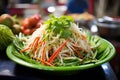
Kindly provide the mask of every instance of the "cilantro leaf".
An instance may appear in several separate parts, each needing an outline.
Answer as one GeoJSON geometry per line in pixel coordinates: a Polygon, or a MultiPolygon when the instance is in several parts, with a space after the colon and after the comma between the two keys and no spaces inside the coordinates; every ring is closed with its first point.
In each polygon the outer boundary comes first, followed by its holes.
{"type": "Polygon", "coordinates": [[[68,29],[72,26],[71,25],[73,22],[74,21],[72,17],[68,16],[55,17],[55,16],[51,14],[50,17],[51,18],[44,23],[48,25],[47,26],[46,30],[48,33],[52,33],[50,32],[54,33],[54,37],[55,36],[58,34],[59,34],[61,38],[66,38],[70,37],[71,33],[72,34],[70,30],[68,29]]]}

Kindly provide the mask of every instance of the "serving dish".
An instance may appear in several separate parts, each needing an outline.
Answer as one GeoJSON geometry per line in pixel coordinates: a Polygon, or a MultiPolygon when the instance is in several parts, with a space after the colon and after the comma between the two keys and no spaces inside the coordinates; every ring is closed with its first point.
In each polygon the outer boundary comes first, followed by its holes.
{"type": "Polygon", "coordinates": [[[98,31],[99,35],[107,38],[115,38],[120,37],[120,19],[118,18],[114,18],[106,16],[102,18],[99,18],[96,20],[94,22],[98,28],[98,31]]]}
{"type": "MultiPolygon", "coordinates": [[[[98,57],[99,61],[98,62],[86,64],[77,66],[62,66],[58,67],[52,66],[54,67],[48,66],[47,66],[40,64],[35,64],[28,61],[26,61],[14,55],[15,51],[16,53],[16,48],[12,45],[14,44],[12,44],[8,46],[6,51],[7,55],[10,59],[18,64],[19,64],[23,66],[35,69],[40,70],[44,72],[50,73],[50,74],[54,73],[56,74],[65,75],[69,74],[69,75],[73,73],[75,73],[79,71],[85,70],[90,68],[94,68],[94,67],[102,65],[104,63],[109,61],[114,57],[115,53],[115,49],[113,45],[108,41],[104,39],[99,37],[99,40],[98,41],[100,44],[98,50],[99,55],[98,57]]],[[[93,36],[91,37],[98,38],[98,37],[97,37],[93,36]]]]}

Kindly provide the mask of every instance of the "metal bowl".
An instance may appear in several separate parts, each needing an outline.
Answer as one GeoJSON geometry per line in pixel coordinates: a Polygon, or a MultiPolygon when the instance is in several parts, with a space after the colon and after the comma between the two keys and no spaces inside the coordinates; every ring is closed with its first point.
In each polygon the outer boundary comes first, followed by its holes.
{"type": "Polygon", "coordinates": [[[100,35],[104,37],[114,38],[115,37],[120,37],[120,19],[113,18],[109,17],[102,17],[104,18],[100,18],[96,20],[95,21],[96,26],[97,24],[99,36],[100,35]]]}

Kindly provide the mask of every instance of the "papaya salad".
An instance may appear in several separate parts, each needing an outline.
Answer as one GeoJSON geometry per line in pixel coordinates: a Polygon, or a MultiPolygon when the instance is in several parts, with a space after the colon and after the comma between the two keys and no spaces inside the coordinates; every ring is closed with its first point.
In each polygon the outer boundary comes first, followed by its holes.
{"type": "Polygon", "coordinates": [[[92,44],[95,42],[91,43],[93,41],[89,41],[88,37],[87,36],[87,32],[83,29],[79,27],[75,24],[73,19],[69,16],[67,16],[55,17],[54,15],[50,15],[50,19],[49,19],[42,24],[40,25],[42,26],[35,31],[34,31],[32,35],[28,36],[23,36],[25,35],[19,36],[17,37],[19,38],[13,43],[18,47],[19,47],[19,51],[22,55],[27,55],[30,59],[34,60],[40,64],[48,66],[76,66],[89,63],[93,63],[98,61],[97,57],[96,59],[97,51],[96,49],[98,46],[92,44]],[[16,41],[20,41],[19,42],[19,46],[17,44],[18,44],[16,41]]]}

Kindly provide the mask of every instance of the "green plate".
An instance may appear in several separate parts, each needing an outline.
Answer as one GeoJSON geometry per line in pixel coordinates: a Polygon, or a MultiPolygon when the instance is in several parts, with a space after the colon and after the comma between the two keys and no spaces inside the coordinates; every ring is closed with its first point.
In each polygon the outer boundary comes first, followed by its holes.
{"type": "Polygon", "coordinates": [[[115,49],[113,45],[108,41],[104,39],[100,38],[99,41],[101,45],[99,47],[98,51],[100,55],[99,58],[100,60],[99,61],[95,63],[91,63],[83,65],[77,66],[70,66],[64,67],[66,66],[60,67],[56,67],[46,66],[39,64],[30,63],[29,61],[25,61],[22,59],[17,57],[13,54],[16,50],[14,46],[12,45],[14,44],[9,45],[7,48],[6,52],[8,57],[15,62],[19,64],[27,67],[36,69],[41,70],[47,72],[52,72],[57,73],[55,72],[59,73],[64,72],[67,74],[71,74],[78,71],[84,70],[86,69],[93,68],[97,66],[99,66],[104,63],[109,61],[114,57],[115,53],[115,49]],[[105,51],[109,46],[110,51],[109,49],[109,53],[108,51],[106,55],[105,51]],[[69,72],[73,72],[71,73],[69,72]]]}

